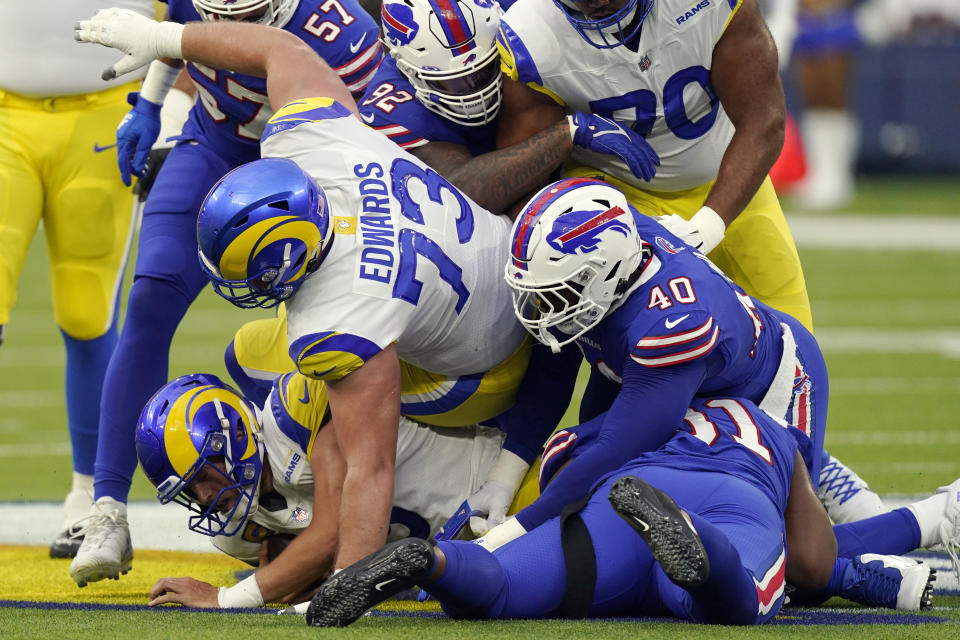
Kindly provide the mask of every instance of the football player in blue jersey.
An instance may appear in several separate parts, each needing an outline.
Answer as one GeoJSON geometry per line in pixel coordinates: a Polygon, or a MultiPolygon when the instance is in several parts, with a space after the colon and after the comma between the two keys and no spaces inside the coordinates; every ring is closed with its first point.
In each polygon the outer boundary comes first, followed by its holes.
{"type": "MultiPolygon", "coordinates": [[[[584,499],[494,552],[472,542],[442,541],[435,545],[413,538],[392,543],[327,580],[307,608],[307,623],[316,626],[346,626],[388,596],[417,583],[439,600],[448,615],[459,618],[564,618],[632,616],[664,616],[711,624],[762,624],[775,616],[784,602],[786,555],[792,552],[783,520],[795,501],[804,500],[820,511],[820,517],[807,523],[808,530],[830,530],[829,522],[812,490],[796,441],[780,423],[744,398],[716,398],[694,403],[684,415],[675,434],[660,449],[637,456],[587,485],[584,499]]],[[[868,605],[913,610],[930,608],[933,573],[929,566],[908,558],[868,554],[837,559],[825,591],[868,605]]]]}
{"type": "MultiPolygon", "coordinates": [[[[169,348],[177,325],[207,281],[196,259],[196,216],[202,199],[217,180],[234,167],[259,157],[259,137],[272,112],[265,79],[188,63],[187,70],[200,95],[177,142],[159,172],[145,204],[136,269],[120,340],[107,369],[101,406],[92,513],[78,553],[71,565],[71,577],[83,584],[128,571],[132,556],[125,505],[136,462],[132,428],[144,403],[167,379],[169,348]]],[[[355,95],[362,95],[382,56],[376,24],[355,0],[329,0],[323,3],[290,0],[168,0],[169,18],[178,23],[202,20],[254,21],[287,30],[329,62],[355,95]]],[[[180,71],[180,60],[157,60],[151,64],[141,93],[131,95],[133,106],[117,131],[120,172],[126,184],[132,175],[142,175],[151,146],[158,135],[160,104],[180,71]]],[[[113,68],[104,75],[117,75],[113,68]]]]}
{"type": "MultiPolygon", "coordinates": [[[[501,9],[513,4],[488,0],[387,0],[382,6],[383,40],[389,53],[359,104],[361,119],[441,173],[466,194],[490,211],[516,213],[525,198],[541,187],[578,144],[600,152],[618,154],[631,143],[629,133],[592,139],[576,137],[566,121],[558,122],[509,148],[494,150],[502,83],[496,37],[501,9]]],[[[612,124],[588,114],[581,114],[587,126],[618,130],[612,124]]]]}

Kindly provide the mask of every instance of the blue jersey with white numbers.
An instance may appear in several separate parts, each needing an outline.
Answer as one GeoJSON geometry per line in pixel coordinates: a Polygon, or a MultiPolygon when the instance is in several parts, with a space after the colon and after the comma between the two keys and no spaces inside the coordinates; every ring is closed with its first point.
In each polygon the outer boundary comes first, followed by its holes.
{"type": "MultiPolygon", "coordinates": [[[[764,492],[781,511],[785,509],[797,451],[797,442],[791,432],[748,399],[722,397],[693,402],[674,435],[659,449],[641,455],[597,480],[597,486],[613,475],[621,475],[650,464],[692,471],[716,472],[740,478],[764,492]]],[[[590,421],[555,432],[545,446],[540,473],[541,490],[565,464],[589,450],[600,433],[604,415],[590,421]]]]}
{"type": "MultiPolygon", "coordinates": [[[[259,142],[263,129],[273,112],[267,97],[266,79],[212,68],[191,62],[186,67],[198,91],[198,99],[183,130],[182,139],[201,139],[221,156],[235,164],[245,163],[259,158],[259,142]]],[[[298,7],[284,28],[305,42],[335,70],[356,98],[361,97],[383,56],[377,24],[356,0],[300,0],[298,7]]],[[[190,0],[167,0],[171,21],[182,23],[201,20],[190,0]]]]}
{"type": "Polygon", "coordinates": [[[768,307],[750,298],[703,255],[677,239],[652,218],[634,215],[640,236],[644,239],[645,261],[638,283],[620,307],[606,317],[593,329],[578,338],[577,342],[591,366],[606,377],[620,384],[626,362],[632,362],[652,371],[701,359],[706,363],[707,373],[697,395],[736,395],[760,402],[780,364],[783,348],[781,324],[768,307]]]}
{"type": "Polygon", "coordinates": [[[453,143],[466,147],[474,156],[494,150],[496,121],[480,127],[464,126],[451,121],[427,109],[415,96],[415,90],[405,76],[399,71],[393,58],[386,55],[359,104],[360,116],[364,122],[403,148],[409,150],[431,142],[441,141],[453,143]]]}

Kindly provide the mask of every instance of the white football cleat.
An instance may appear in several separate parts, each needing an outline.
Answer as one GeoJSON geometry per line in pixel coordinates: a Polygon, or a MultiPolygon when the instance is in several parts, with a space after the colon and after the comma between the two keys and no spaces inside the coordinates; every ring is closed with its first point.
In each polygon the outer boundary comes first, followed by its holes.
{"type": "Polygon", "coordinates": [[[131,569],[133,555],[125,504],[105,496],[93,503],[90,516],[84,534],[84,538],[77,553],[70,566],[70,577],[81,587],[104,578],[119,579],[120,574],[125,574],[131,569]]]}
{"type": "Polygon", "coordinates": [[[92,491],[84,488],[76,488],[66,495],[64,503],[64,517],[60,531],[50,547],[49,554],[51,558],[74,558],[82,542],[86,528],[90,521],[91,505],[93,501],[92,491]]]}
{"type": "Polygon", "coordinates": [[[825,451],[818,484],[817,494],[832,521],[837,524],[856,521],[879,515],[887,511],[879,497],[855,472],[825,451]]]}
{"type": "Polygon", "coordinates": [[[840,592],[840,596],[861,604],[908,611],[929,610],[932,606],[932,589],[936,573],[929,565],[910,558],[888,555],[864,554],[852,559],[851,565],[844,573],[840,592]]]}
{"type": "Polygon", "coordinates": [[[939,526],[939,533],[940,543],[933,548],[937,549],[942,548],[947,552],[951,559],[954,576],[960,579],[960,478],[949,485],[937,488],[937,494],[947,494],[944,516],[939,526]]]}

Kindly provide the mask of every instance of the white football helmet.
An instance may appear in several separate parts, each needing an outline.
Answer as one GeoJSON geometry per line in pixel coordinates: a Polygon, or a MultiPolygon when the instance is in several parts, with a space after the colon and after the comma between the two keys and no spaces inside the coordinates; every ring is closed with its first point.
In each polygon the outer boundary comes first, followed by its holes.
{"type": "Polygon", "coordinates": [[[500,106],[502,82],[496,40],[501,10],[495,0],[384,0],[381,11],[384,44],[400,70],[413,86],[417,97],[426,108],[460,125],[479,126],[489,123],[496,117],[500,106]]]}
{"type": "Polygon", "coordinates": [[[192,0],[195,9],[204,21],[214,21],[222,19],[240,21],[249,21],[260,24],[282,28],[287,24],[298,6],[299,0],[192,0]]]}
{"type": "Polygon", "coordinates": [[[526,204],[513,225],[510,257],[505,268],[505,280],[512,290],[516,317],[533,336],[556,352],[597,324],[637,278],[642,258],[642,243],[634,218],[637,213],[618,189],[602,181],[588,178],[573,178],[559,181],[544,188],[526,204]],[[557,337],[556,330],[568,337],[562,340],[557,337]]]}

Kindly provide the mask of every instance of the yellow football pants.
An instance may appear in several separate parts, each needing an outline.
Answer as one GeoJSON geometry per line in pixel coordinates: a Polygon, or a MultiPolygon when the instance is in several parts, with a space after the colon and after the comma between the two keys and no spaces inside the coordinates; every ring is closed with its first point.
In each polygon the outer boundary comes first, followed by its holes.
{"type": "Polygon", "coordinates": [[[103,335],[110,326],[133,230],[133,200],[130,188],[123,185],[118,172],[114,131],[129,108],[124,96],[139,86],[138,82],[91,94],[48,99],[30,98],[0,90],[0,276],[0,324],[6,324],[17,297],[17,284],[31,240],[42,220],[45,229],[55,318],[57,325],[73,338],[87,341],[103,335]]]}

